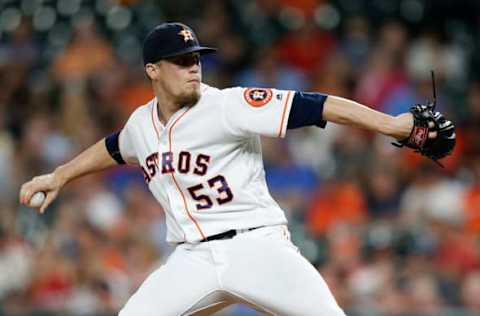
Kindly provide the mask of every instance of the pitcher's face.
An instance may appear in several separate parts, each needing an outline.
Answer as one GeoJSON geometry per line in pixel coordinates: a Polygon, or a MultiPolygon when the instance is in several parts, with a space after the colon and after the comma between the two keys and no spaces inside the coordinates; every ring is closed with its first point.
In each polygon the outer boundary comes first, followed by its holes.
{"type": "Polygon", "coordinates": [[[147,64],[147,68],[150,67],[154,67],[154,71],[146,70],[152,80],[158,82],[158,86],[168,95],[172,97],[175,102],[181,106],[191,106],[197,103],[200,97],[201,69],[200,54],[195,52],[164,59],[163,59],[155,64],[147,64]]]}

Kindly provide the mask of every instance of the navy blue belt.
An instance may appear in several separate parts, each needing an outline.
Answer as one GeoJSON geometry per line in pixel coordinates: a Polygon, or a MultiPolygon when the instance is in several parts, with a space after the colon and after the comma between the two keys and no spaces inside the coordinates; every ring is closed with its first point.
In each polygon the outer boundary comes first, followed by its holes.
{"type": "Polygon", "coordinates": [[[230,239],[234,237],[238,234],[244,232],[251,231],[265,226],[261,226],[257,227],[244,229],[240,229],[234,230],[236,229],[229,230],[225,232],[217,234],[207,237],[200,241],[201,242],[216,240],[219,240],[230,239]]]}

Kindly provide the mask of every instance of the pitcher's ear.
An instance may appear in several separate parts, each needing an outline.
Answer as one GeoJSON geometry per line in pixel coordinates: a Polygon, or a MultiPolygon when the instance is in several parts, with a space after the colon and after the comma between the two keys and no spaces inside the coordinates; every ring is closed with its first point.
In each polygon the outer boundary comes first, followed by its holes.
{"type": "Polygon", "coordinates": [[[145,66],[145,70],[147,77],[151,80],[157,79],[158,75],[158,65],[151,63],[147,63],[145,66]]]}

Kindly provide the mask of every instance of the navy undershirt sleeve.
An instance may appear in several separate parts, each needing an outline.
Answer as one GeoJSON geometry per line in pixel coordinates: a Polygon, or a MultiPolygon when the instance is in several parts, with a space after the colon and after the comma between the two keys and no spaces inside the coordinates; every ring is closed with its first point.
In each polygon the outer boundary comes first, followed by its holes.
{"type": "Polygon", "coordinates": [[[312,126],[314,125],[323,128],[325,127],[327,122],[323,120],[322,116],[324,103],[327,97],[327,95],[319,93],[299,92],[295,92],[291,107],[289,118],[288,120],[287,129],[293,129],[306,126],[312,126]]]}
{"type": "Polygon", "coordinates": [[[125,162],[121,155],[119,147],[119,137],[120,131],[119,131],[110,135],[105,138],[105,145],[107,149],[107,150],[113,159],[119,164],[125,164],[125,162]]]}

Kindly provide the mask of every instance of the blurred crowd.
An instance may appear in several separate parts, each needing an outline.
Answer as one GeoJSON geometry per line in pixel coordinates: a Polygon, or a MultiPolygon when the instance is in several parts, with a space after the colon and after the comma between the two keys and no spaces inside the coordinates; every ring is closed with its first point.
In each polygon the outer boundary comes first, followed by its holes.
{"type": "MultiPolygon", "coordinates": [[[[432,99],[431,69],[436,72],[438,108],[457,125],[457,146],[452,156],[442,161],[444,168],[405,149],[393,147],[389,138],[329,123],[325,129],[305,128],[288,132],[286,139],[263,139],[264,161],[270,191],[287,213],[292,237],[304,256],[318,268],[347,314],[361,316],[452,315],[467,316],[480,315],[480,141],[476,138],[480,133],[480,8],[476,1],[459,1],[262,0],[160,1],[110,0],[6,0],[0,1],[0,264],[0,316],[48,315],[114,315],[149,273],[161,264],[172,249],[165,241],[164,212],[145,187],[141,170],[131,167],[116,168],[71,182],[43,216],[17,203],[18,189],[24,181],[52,170],[104,136],[120,129],[134,108],[153,97],[141,62],[141,43],[148,30],[162,21],[181,21],[194,27],[203,45],[218,47],[219,53],[202,58],[204,82],[217,87],[256,86],[321,92],[350,98],[392,115],[407,111],[410,105],[432,99]]],[[[225,316],[259,315],[246,307],[236,306],[220,314],[225,316]]]]}

